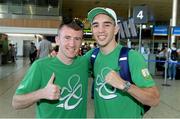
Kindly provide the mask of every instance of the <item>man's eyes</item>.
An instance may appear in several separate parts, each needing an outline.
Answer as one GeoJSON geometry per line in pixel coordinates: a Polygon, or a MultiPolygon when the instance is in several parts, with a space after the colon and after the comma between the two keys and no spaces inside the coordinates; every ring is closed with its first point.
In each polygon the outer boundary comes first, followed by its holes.
{"type": "Polygon", "coordinates": [[[75,37],[73,38],[69,36],[66,36],[65,39],[68,40],[74,39],[75,40],[81,40],[83,39],[79,37],[75,37]]]}
{"type": "Polygon", "coordinates": [[[79,37],[75,37],[74,39],[78,41],[83,39],[79,37]]]}
{"type": "Polygon", "coordinates": [[[111,26],[113,24],[108,23],[106,24],[104,25],[106,26],[111,26]]]}
{"type": "Polygon", "coordinates": [[[94,24],[91,26],[95,27],[98,27],[98,24],[94,24]]]}
{"type": "Polygon", "coordinates": [[[66,36],[66,37],[64,38],[68,40],[72,38],[68,36],[66,36]]]}
{"type": "MultiPolygon", "coordinates": [[[[106,23],[102,26],[107,27],[108,27],[112,25],[111,23],[106,23]]],[[[97,24],[94,24],[91,26],[95,28],[98,27],[100,26],[97,24]]]]}

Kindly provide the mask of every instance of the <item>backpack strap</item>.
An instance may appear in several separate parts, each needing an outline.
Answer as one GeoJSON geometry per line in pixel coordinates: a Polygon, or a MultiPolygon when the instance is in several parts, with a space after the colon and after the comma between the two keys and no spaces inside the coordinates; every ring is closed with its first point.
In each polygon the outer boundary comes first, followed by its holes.
{"type": "Polygon", "coordinates": [[[93,49],[90,59],[90,61],[92,68],[91,76],[94,78],[94,64],[96,59],[99,52],[99,48],[94,48],[96,49],[93,49]]]}
{"type": "MultiPolygon", "coordinates": [[[[119,71],[119,75],[125,80],[131,82],[129,83],[133,83],[131,79],[131,77],[129,69],[128,57],[128,53],[130,49],[126,47],[122,47],[119,55],[118,66],[122,69],[119,71]]],[[[95,48],[92,52],[90,59],[90,60],[92,66],[92,70],[94,67],[94,63],[99,52],[99,48],[95,48]]]]}
{"type": "Polygon", "coordinates": [[[126,47],[122,47],[119,55],[118,65],[121,69],[120,68],[119,74],[123,79],[130,82],[131,83],[133,83],[131,77],[130,71],[129,68],[128,57],[128,53],[130,49],[126,47]]]}
{"type": "Polygon", "coordinates": [[[94,48],[96,49],[93,49],[90,59],[90,61],[93,68],[94,64],[94,63],[99,52],[99,48],[94,48]]]}

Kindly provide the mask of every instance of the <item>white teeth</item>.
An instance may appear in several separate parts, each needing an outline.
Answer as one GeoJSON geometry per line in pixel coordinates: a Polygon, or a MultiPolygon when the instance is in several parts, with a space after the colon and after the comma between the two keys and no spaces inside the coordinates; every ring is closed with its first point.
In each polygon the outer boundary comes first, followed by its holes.
{"type": "Polygon", "coordinates": [[[67,50],[71,51],[75,51],[75,48],[70,48],[67,50]]]}
{"type": "Polygon", "coordinates": [[[105,36],[99,36],[98,38],[103,40],[104,38],[105,40],[105,36]]]}

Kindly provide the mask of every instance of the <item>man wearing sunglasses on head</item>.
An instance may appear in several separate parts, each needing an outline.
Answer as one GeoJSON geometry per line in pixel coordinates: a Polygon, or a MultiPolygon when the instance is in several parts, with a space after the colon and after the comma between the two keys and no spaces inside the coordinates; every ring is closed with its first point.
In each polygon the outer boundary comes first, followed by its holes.
{"type": "Polygon", "coordinates": [[[83,40],[83,24],[79,20],[75,19],[65,21],[60,25],[58,31],[58,35],[55,40],[58,46],[59,44],[59,49],[58,53],[56,57],[49,57],[35,61],[28,71],[18,87],[12,101],[12,104],[15,109],[23,109],[29,107],[35,103],[37,104],[36,109],[36,117],[39,118],[86,118],[87,107],[87,101],[88,65],[88,61],[85,57],[81,57],[77,56],[83,40]]]}

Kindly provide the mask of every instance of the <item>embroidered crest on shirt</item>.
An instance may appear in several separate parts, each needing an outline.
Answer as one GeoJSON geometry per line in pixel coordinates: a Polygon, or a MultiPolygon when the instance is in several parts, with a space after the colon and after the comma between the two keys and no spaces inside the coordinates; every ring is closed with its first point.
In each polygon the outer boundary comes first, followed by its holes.
{"type": "Polygon", "coordinates": [[[25,88],[24,87],[23,83],[22,85],[21,83],[18,88],[18,90],[25,88]]]}
{"type": "Polygon", "coordinates": [[[63,102],[55,107],[60,107],[65,109],[66,110],[70,110],[75,108],[79,105],[83,98],[82,97],[82,84],[80,84],[80,79],[79,75],[76,74],[72,76],[68,79],[68,87],[63,87],[61,91],[60,102],[63,102]],[[72,104],[68,103],[72,100],[76,100],[74,104],[72,104]],[[77,82],[73,84],[72,82],[77,82]]]}
{"type": "Polygon", "coordinates": [[[149,79],[151,77],[149,72],[147,68],[141,70],[142,75],[145,79],[149,79]]]}

